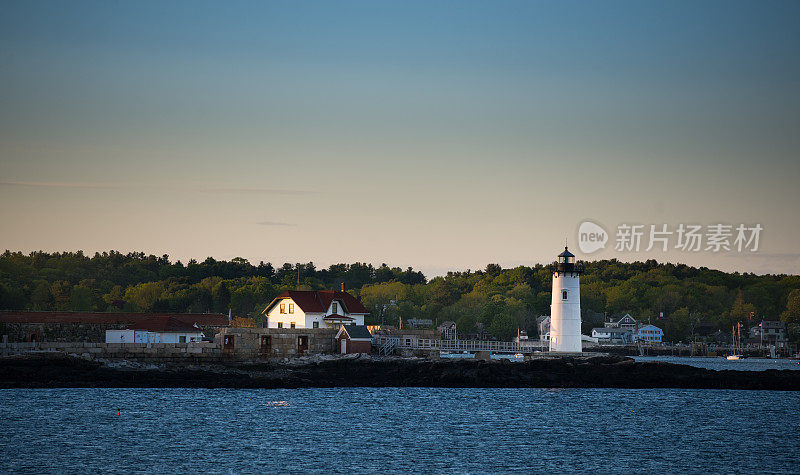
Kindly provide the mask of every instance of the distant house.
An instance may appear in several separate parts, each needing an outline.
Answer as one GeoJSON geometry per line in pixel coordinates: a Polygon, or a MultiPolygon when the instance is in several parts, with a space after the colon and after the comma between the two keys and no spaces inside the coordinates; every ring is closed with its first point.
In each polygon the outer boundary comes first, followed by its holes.
{"type": "Polygon", "coordinates": [[[451,340],[456,339],[457,335],[456,330],[456,323],[452,321],[446,321],[437,327],[442,340],[451,340]]]}
{"type": "Polygon", "coordinates": [[[610,327],[592,328],[592,337],[597,339],[599,343],[612,344],[629,344],[634,342],[634,331],[628,328],[610,327]]]}
{"type": "Polygon", "coordinates": [[[342,325],[335,338],[337,342],[337,349],[339,353],[343,354],[366,353],[370,353],[372,345],[372,335],[366,326],[360,325],[342,325]]]}
{"type": "Polygon", "coordinates": [[[406,322],[409,328],[415,329],[416,328],[431,328],[433,325],[433,321],[430,319],[407,319],[406,322]]]}
{"type": "Polygon", "coordinates": [[[777,348],[784,348],[788,347],[788,341],[785,322],[779,321],[768,321],[764,320],[760,324],[750,328],[750,335],[751,341],[756,342],[757,345],[774,346],[777,348]]]}
{"type": "Polygon", "coordinates": [[[364,325],[364,318],[369,312],[358,299],[344,291],[322,290],[324,291],[288,291],[284,292],[274,299],[261,313],[267,316],[267,328],[337,328],[342,325],[364,325]]]}
{"type": "Polygon", "coordinates": [[[634,331],[639,324],[630,314],[626,314],[617,320],[611,320],[604,323],[604,326],[608,328],[621,328],[628,329],[634,331]]]}
{"type": "Polygon", "coordinates": [[[541,341],[549,341],[550,321],[550,315],[546,316],[539,316],[536,321],[537,322],[538,332],[541,341]],[[546,334],[547,338],[544,338],[546,334]]]}
{"type": "Polygon", "coordinates": [[[659,328],[651,324],[647,324],[638,328],[635,334],[635,340],[644,344],[661,344],[663,336],[663,331],[659,328]]]}
{"type": "Polygon", "coordinates": [[[723,330],[718,330],[710,336],[714,343],[718,345],[727,345],[731,343],[731,339],[729,334],[722,331],[723,330]]]}
{"type": "Polygon", "coordinates": [[[204,335],[196,324],[189,324],[174,317],[168,316],[154,316],[143,319],[120,330],[106,330],[106,343],[184,343],[201,341],[204,335]]]}

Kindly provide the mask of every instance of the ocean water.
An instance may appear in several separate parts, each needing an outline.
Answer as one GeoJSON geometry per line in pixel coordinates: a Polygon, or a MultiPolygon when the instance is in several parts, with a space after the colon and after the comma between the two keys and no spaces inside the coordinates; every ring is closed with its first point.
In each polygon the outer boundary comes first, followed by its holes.
{"type": "Polygon", "coordinates": [[[342,388],[338,389],[261,390],[203,389],[76,389],[0,390],[0,471],[36,473],[152,472],[163,473],[207,472],[218,473],[363,473],[386,472],[462,473],[545,472],[649,473],[658,472],[715,473],[799,473],[800,465],[800,392],[695,390],[529,389],[342,388]]]}

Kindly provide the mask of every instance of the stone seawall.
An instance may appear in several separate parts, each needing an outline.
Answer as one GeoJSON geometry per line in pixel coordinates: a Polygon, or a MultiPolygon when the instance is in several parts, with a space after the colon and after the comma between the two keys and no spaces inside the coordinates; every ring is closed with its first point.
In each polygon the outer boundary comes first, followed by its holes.
{"type": "Polygon", "coordinates": [[[0,343],[0,355],[4,356],[49,353],[68,355],[74,355],[85,359],[130,360],[152,361],[193,360],[201,361],[219,359],[223,356],[220,346],[216,343],[210,342],[170,343],[98,343],[76,342],[33,342],[29,343],[0,343]]]}
{"type": "Polygon", "coordinates": [[[244,360],[265,357],[296,357],[304,355],[335,353],[335,337],[338,329],[304,328],[289,329],[285,328],[223,328],[215,337],[215,342],[222,347],[225,353],[244,360]]]}

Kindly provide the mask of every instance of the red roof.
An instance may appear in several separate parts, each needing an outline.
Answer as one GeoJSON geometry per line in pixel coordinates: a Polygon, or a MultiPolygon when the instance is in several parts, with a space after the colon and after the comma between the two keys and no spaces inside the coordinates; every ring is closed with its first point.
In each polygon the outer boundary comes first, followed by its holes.
{"type": "Polygon", "coordinates": [[[148,318],[156,316],[174,318],[178,321],[192,325],[196,323],[200,326],[220,327],[228,325],[228,316],[223,314],[172,313],[160,314],[136,313],[92,312],[71,312],[65,311],[55,312],[0,311],[0,322],[9,323],[61,324],[70,323],[99,324],[133,324],[148,318]]]}
{"type": "Polygon", "coordinates": [[[279,300],[286,298],[290,298],[306,313],[325,313],[333,300],[339,300],[348,314],[368,314],[369,312],[358,299],[346,292],[329,290],[315,291],[304,291],[290,290],[282,293],[277,297],[265,308],[264,313],[268,312],[279,300]]]}
{"type": "Polygon", "coordinates": [[[326,316],[322,319],[327,320],[353,320],[353,318],[336,314],[332,314],[327,316],[326,316]]]}
{"type": "Polygon", "coordinates": [[[145,330],[153,332],[200,332],[200,329],[191,324],[181,321],[174,317],[168,316],[152,316],[154,317],[149,317],[128,326],[127,329],[140,330],[145,330]]]}

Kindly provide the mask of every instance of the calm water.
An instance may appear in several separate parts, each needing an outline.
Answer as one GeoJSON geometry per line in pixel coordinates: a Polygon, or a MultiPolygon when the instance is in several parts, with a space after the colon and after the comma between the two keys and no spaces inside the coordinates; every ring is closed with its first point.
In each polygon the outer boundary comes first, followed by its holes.
{"type": "Polygon", "coordinates": [[[142,471],[169,472],[357,472],[394,471],[479,473],[517,471],[668,472],[758,472],[797,473],[800,469],[800,392],[683,390],[546,389],[494,389],[357,388],[288,390],[110,389],[0,390],[0,461],[2,472],[119,472],[142,471]]]}
{"type": "Polygon", "coordinates": [[[658,356],[656,357],[647,356],[643,357],[632,357],[637,361],[647,362],[648,361],[656,361],[682,364],[714,370],[764,371],[769,369],[784,370],[782,369],[795,370],[800,370],[800,365],[797,360],[758,358],[747,358],[740,360],[728,360],[723,357],[688,357],[658,356]]]}

